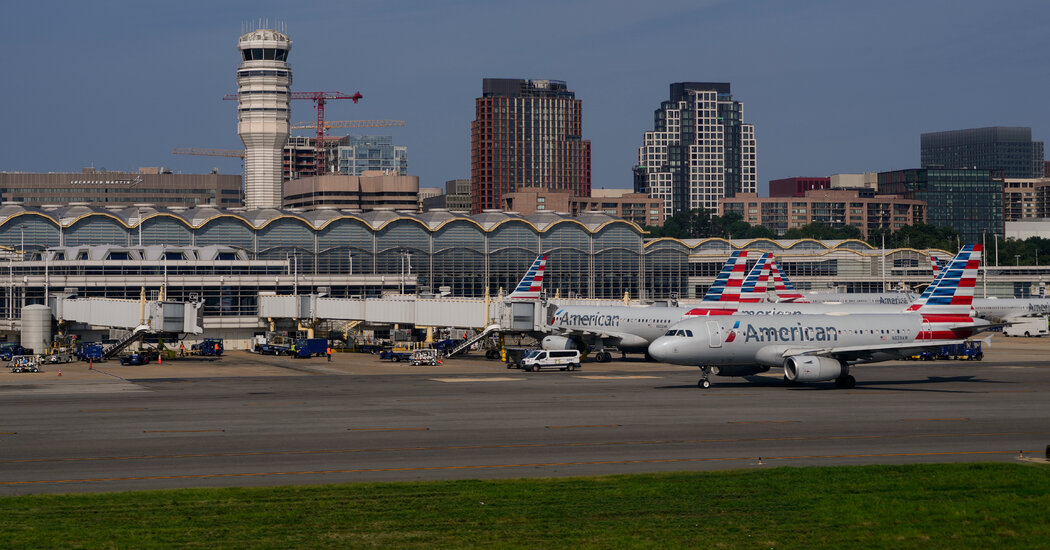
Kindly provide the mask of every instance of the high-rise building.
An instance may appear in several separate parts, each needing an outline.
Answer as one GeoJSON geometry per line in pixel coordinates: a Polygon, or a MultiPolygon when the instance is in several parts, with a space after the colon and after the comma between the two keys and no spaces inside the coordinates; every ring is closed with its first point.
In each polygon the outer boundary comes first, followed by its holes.
{"type": "Polygon", "coordinates": [[[970,129],[925,133],[921,134],[921,167],[933,169],[973,169],[1002,171],[1005,178],[1038,178],[1044,176],[1044,143],[1031,140],[1031,127],[987,127],[970,129]]]}
{"type": "Polygon", "coordinates": [[[738,193],[755,193],[757,184],[756,140],[753,125],[744,122],[742,102],[733,100],[729,83],[680,82],[670,84],[670,101],[664,101],[654,113],[654,131],[644,133],[644,144],[638,150],[638,163],[634,170],[635,191],[664,200],[664,210],[667,217],[686,210],[704,208],[712,212],[717,211],[719,198],[734,196],[738,193]]]}
{"type": "Polygon", "coordinates": [[[582,103],[563,81],[552,80],[483,79],[483,96],[476,99],[476,117],[471,126],[471,169],[474,212],[500,208],[502,196],[521,187],[537,187],[555,190],[566,190],[576,196],[588,196],[591,188],[590,141],[582,139],[582,103]]]}
{"type": "Polygon", "coordinates": [[[361,175],[367,171],[381,171],[385,173],[404,176],[408,175],[408,168],[407,147],[394,145],[392,136],[363,136],[349,135],[340,139],[337,147],[338,165],[337,169],[339,173],[350,175],[361,175]]]}
{"type": "Polygon", "coordinates": [[[951,227],[957,230],[963,243],[980,243],[984,235],[1003,234],[1004,226],[1004,179],[1001,171],[962,169],[912,169],[878,173],[878,193],[883,194],[892,194],[904,199],[926,201],[926,223],[943,227],[951,227]]]}
{"type": "Polygon", "coordinates": [[[237,70],[238,98],[238,133],[245,147],[245,200],[245,206],[249,208],[276,208],[282,205],[282,151],[288,139],[289,133],[291,71],[287,59],[292,42],[284,33],[269,29],[257,29],[242,35],[237,42],[242,61],[237,70]]]}

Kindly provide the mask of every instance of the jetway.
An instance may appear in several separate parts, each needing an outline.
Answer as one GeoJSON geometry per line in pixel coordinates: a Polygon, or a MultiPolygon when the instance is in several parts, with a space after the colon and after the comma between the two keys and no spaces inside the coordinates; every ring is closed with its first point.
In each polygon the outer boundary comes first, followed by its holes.
{"type": "Polygon", "coordinates": [[[167,332],[197,334],[203,333],[201,302],[179,302],[160,300],[126,300],[106,298],[80,298],[59,296],[52,299],[51,306],[54,317],[60,321],[116,328],[139,329],[145,325],[150,332],[167,332]]]}
{"type": "Polygon", "coordinates": [[[541,300],[509,301],[455,298],[426,298],[403,295],[390,296],[382,298],[331,298],[314,295],[260,295],[258,304],[260,317],[268,319],[331,320],[353,320],[377,324],[400,324],[431,327],[482,328],[498,325],[504,331],[530,332],[543,330],[545,324],[547,303],[541,300]]]}

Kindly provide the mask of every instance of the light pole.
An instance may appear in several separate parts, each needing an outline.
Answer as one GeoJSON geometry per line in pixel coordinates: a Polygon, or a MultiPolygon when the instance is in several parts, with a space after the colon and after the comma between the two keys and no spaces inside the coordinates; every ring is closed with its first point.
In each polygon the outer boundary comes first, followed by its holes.
{"type": "Polygon", "coordinates": [[[1015,254],[1015,266],[1019,266],[1019,254],[1015,254]]]}
{"type": "Polygon", "coordinates": [[[23,262],[25,260],[24,251],[25,247],[24,242],[24,224],[19,225],[20,235],[20,258],[23,262]]]}
{"type": "Polygon", "coordinates": [[[138,221],[138,246],[141,247],[142,245],[142,208],[137,209],[138,221]]]}

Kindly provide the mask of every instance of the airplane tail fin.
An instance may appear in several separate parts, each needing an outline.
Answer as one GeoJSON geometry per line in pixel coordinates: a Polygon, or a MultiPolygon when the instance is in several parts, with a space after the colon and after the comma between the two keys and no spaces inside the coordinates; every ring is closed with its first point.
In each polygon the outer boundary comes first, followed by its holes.
{"type": "Polygon", "coordinates": [[[734,251],[726,262],[703,298],[702,302],[723,302],[728,301],[739,302],[745,274],[747,251],[734,251]]]}
{"type": "Polygon", "coordinates": [[[533,300],[538,299],[542,290],[546,259],[546,255],[541,255],[536,259],[523,278],[512,293],[507,296],[508,299],[516,299],[533,300]]]}
{"type": "Polygon", "coordinates": [[[802,294],[797,292],[788,278],[782,273],[778,263],[774,260],[770,260],[770,275],[773,280],[774,291],[777,297],[778,301],[797,303],[803,303],[807,302],[802,294]]]}
{"type": "Polygon", "coordinates": [[[982,256],[983,245],[974,245],[965,245],[946,267],[940,270],[938,277],[907,310],[925,313],[954,314],[971,314],[977,276],[982,256]]]}
{"type": "Polygon", "coordinates": [[[772,257],[772,253],[766,252],[760,258],[748,274],[743,283],[741,289],[742,301],[764,301],[768,287],[768,283],[770,271],[769,263],[772,257]]]}
{"type": "Polygon", "coordinates": [[[930,256],[931,266],[935,281],[939,276],[941,270],[941,266],[940,262],[937,257],[931,254],[930,256]]]}

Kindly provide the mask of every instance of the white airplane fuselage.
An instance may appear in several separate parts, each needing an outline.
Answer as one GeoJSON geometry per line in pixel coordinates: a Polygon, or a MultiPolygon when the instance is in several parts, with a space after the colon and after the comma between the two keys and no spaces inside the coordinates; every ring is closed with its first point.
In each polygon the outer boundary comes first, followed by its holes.
{"type": "MultiPolygon", "coordinates": [[[[689,319],[675,325],[672,332],[689,332],[685,335],[665,335],[655,340],[649,347],[649,353],[656,360],[675,364],[701,366],[748,365],[783,366],[786,353],[796,350],[825,350],[871,346],[873,351],[857,362],[868,362],[886,360],[902,357],[889,344],[926,344],[933,340],[965,339],[974,332],[966,327],[953,331],[938,330],[930,325],[919,312],[893,314],[821,314],[790,316],[731,315],[689,319]]],[[[982,321],[975,321],[975,325],[987,324],[982,321]]]]}

